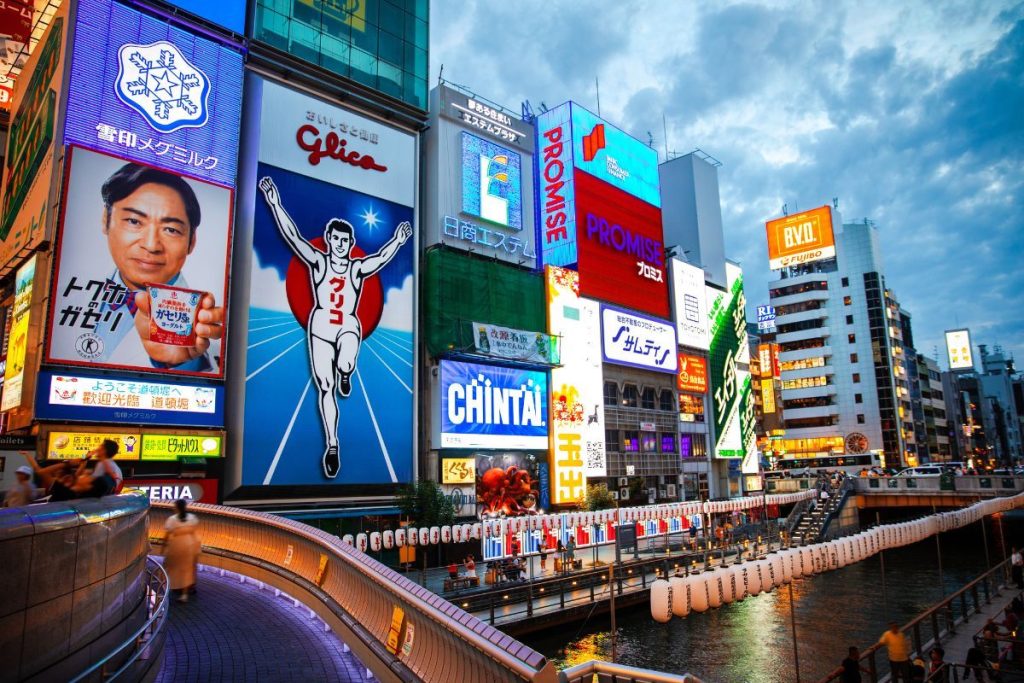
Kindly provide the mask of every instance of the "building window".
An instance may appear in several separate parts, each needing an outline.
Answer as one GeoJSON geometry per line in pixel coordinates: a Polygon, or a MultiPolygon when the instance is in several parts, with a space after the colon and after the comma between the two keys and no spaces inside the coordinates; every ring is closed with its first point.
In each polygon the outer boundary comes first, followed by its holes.
{"type": "Polygon", "coordinates": [[[639,452],[639,435],[637,430],[625,430],[623,433],[623,445],[622,452],[639,452]]]}
{"type": "Polygon", "coordinates": [[[676,409],[672,390],[664,389],[660,391],[659,404],[659,409],[663,411],[672,412],[676,409]]]}
{"type": "Polygon", "coordinates": [[[606,444],[606,448],[608,451],[617,452],[621,451],[620,432],[616,429],[605,429],[606,434],[605,438],[606,444]]]}
{"type": "Polygon", "coordinates": [[[863,398],[862,394],[856,392],[855,397],[855,403],[859,404],[863,403],[863,398]]]}
{"type": "Polygon", "coordinates": [[[789,380],[784,380],[781,387],[785,390],[801,389],[825,386],[829,383],[827,376],[818,376],[789,380]]]}
{"type": "Polygon", "coordinates": [[[641,451],[645,453],[652,453],[657,452],[658,436],[654,433],[644,432],[640,434],[641,442],[641,451]]]}
{"type": "Polygon", "coordinates": [[[858,361],[858,354],[856,353],[851,353],[850,356],[850,362],[853,363],[857,363],[858,361]]]}
{"type": "Polygon", "coordinates": [[[841,286],[844,287],[848,287],[849,285],[849,278],[847,277],[842,277],[841,280],[841,286]]]}
{"type": "Polygon", "coordinates": [[[619,401],[618,394],[618,388],[616,382],[604,382],[604,404],[607,406],[617,406],[619,401]]]}
{"type": "Polygon", "coordinates": [[[846,315],[846,324],[849,325],[853,325],[854,323],[854,319],[852,315],[846,315]]]}
{"type": "Polygon", "coordinates": [[[856,343],[856,335],[853,333],[849,334],[848,335],[848,341],[851,345],[856,343]]]}
{"type": "Polygon", "coordinates": [[[641,408],[650,410],[654,410],[656,407],[656,391],[652,388],[647,388],[643,390],[641,397],[641,408]]]}
{"type": "Polygon", "coordinates": [[[676,435],[669,433],[662,433],[660,436],[660,445],[662,453],[673,454],[679,453],[676,446],[676,435]]]}
{"type": "Polygon", "coordinates": [[[637,387],[635,385],[627,384],[623,387],[622,398],[622,405],[634,408],[638,407],[638,401],[639,399],[637,387]]]}
{"type": "Polygon", "coordinates": [[[860,381],[860,374],[858,373],[853,373],[852,375],[852,379],[853,383],[859,383],[860,381]]]}
{"type": "Polygon", "coordinates": [[[852,305],[852,297],[849,295],[845,296],[844,297],[844,305],[848,306],[852,305]]]}
{"type": "Polygon", "coordinates": [[[780,371],[786,371],[799,370],[817,367],[822,367],[826,365],[825,358],[823,357],[813,357],[794,361],[785,361],[780,364],[780,371]]]}
{"type": "Polygon", "coordinates": [[[862,414],[857,414],[857,423],[860,424],[864,424],[865,422],[865,416],[862,414]]]}

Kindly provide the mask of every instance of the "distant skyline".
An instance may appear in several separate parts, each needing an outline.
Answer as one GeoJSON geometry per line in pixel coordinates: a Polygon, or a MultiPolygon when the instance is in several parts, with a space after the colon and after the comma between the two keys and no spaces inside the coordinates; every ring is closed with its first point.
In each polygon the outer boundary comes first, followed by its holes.
{"type": "Polygon", "coordinates": [[[1024,43],[1024,3],[1000,2],[639,2],[528,2],[506,3],[431,3],[431,89],[443,64],[445,77],[517,112],[523,100],[552,107],[570,98],[596,111],[595,77],[599,79],[601,115],[643,141],[651,139],[663,162],[667,128],[668,151],[684,155],[697,147],[721,161],[719,176],[727,256],[744,264],[749,320],[756,305],[768,303],[768,282],[776,278],[768,268],[764,221],[789,213],[838,201],[844,223],[873,220],[879,231],[886,283],[912,317],[917,351],[947,366],[943,330],[968,327],[976,344],[1000,345],[1024,364],[1024,43]]]}

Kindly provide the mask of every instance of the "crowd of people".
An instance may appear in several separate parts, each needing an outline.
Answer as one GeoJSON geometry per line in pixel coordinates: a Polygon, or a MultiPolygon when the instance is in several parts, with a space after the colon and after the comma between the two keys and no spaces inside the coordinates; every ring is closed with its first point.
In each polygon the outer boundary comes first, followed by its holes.
{"type": "Polygon", "coordinates": [[[31,453],[21,452],[28,464],[19,466],[16,470],[16,483],[6,494],[4,500],[4,507],[16,507],[38,502],[56,502],[82,498],[96,498],[120,492],[124,479],[121,469],[113,459],[120,449],[116,441],[106,439],[82,459],[63,461],[45,466],[39,464],[31,453]]]}

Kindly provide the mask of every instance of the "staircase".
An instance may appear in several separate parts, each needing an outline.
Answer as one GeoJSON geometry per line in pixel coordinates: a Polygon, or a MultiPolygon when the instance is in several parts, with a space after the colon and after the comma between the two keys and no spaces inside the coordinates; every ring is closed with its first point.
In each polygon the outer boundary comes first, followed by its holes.
{"type": "Polygon", "coordinates": [[[822,501],[819,497],[815,502],[814,508],[803,512],[795,523],[792,533],[792,545],[804,545],[819,542],[823,537],[831,520],[838,514],[852,489],[852,481],[845,478],[838,488],[831,487],[827,480],[822,480],[817,488],[819,492],[823,489],[828,491],[829,499],[822,501]]]}

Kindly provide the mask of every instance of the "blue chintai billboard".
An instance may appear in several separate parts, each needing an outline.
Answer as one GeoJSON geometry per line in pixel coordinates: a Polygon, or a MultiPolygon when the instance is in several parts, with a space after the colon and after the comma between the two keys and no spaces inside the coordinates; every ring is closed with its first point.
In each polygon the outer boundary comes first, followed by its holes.
{"type": "Polygon", "coordinates": [[[548,449],[548,434],[547,377],[546,372],[444,360],[440,363],[441,399],[440,442],[443,448],[548,449]]]}
{"type": "Polygon", "coordinates": [[[242,486],[335,484],[350,485],[406,483],[414,474],[414,257],[415,137],[336,106],[255,77],[249,90],[258,105],[260,130],[253,213],[252,264],[246,356],[242,486]]]}

